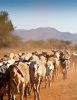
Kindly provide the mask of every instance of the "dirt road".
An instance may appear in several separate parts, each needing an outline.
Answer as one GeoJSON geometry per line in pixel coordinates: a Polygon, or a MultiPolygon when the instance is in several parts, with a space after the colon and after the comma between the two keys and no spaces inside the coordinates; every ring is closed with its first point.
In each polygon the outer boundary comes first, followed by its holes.
{"type": "MultiPolygon", "coordinates": [[[[56,76],[54,82],[52,82],[52,84],[51,88],[48,88],[48,86],[45,90],[45,82],[42,82],[41,90],[40,97],[41,95],[41,100],[77,100],[77,72],[75,72],[74,68],[73,70],[69,68],[68,71],[67,79],[65,81],[62,79],[62,75],[60,72],[59,76],[56,76]]],[[[34,100],[33,96],[34,96],[32,92],[31,96],[28,96],[28,100],[34,100]]],[[[20,97],[18,93],[16,96],[16,100],[20,100],[20,97]]],[[[4,100],[7,100],[7,96],[6,97],[5,95],[4,100]]],[[[25,100],[25,98],[23,99],[25,100]]]]}

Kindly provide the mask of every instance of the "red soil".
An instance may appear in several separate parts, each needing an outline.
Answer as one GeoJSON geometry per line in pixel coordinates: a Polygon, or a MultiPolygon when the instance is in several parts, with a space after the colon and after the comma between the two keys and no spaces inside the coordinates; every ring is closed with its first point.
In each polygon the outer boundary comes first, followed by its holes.
{"type": "MultiPolygon", "coordinates": [[[[61,73],[57,76],[55,78],[54,82],[51,82],[52,85],[50,89],[48,86],[45,90],[45,82],[42,82],[41,91],[40,90],[41,94],[40,92],[41,100],[77,100],[77,71],[76,73],[74,69],[70,69],[69,67],[67,75],[67,78],[64,82],[62,75],[62,73],[61,73]]],[[[35,95],[32,93],[31,96],[28,96],[28,100],[34,100],[33,96],[35,95]]],[[[16,100],[20,100],[20,96],[18,93],[16,96],[16,100]]],[[[4,98],[4,100],[8,100],[6,95],[4,98]]],[[[23,99],[25,100],[25,98],[23,99]]]]}

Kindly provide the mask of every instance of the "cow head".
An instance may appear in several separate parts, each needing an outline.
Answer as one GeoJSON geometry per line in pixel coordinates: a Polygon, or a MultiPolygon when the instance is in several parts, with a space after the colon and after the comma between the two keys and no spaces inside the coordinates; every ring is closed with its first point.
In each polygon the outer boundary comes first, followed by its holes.
{"type": "Polygon", "coordinates": [[[37,76],[39,66],[38,62],[34,61],[33,61],[32,65],[33,63],[33,68],[34,78],[38,77],[37,76]]]}
{"type": "Polygon", "coordinates": [[[14,77],[17,75],[18,67],[17,65],[12,65],[9,67],[10,74],[13,78],[14,77]]]}
{"type": "Polygon", "coordinates": [[[53,57],[60,59],[59,58],[60,51],[58,50],[51,50],[53,54],[52,53],[53,57]]]}

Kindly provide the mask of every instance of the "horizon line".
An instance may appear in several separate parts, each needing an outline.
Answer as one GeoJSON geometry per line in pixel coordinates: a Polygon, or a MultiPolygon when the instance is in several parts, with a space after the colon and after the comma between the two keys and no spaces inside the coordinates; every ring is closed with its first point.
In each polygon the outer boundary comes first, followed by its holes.
{"type": "Polygon", "coordinates": [[[72,34],[77,34],[77,33],[72,33],[68,31],[61,31],[55,28],[51,27],[37,27],[37,28],[25,29],[21,28],[23,29],[18,29],[20,28],[16,29],[13,30],[22,30],[26,31],[24,30],[30,31],[28,30],[33,30],[41,28],[51,28],[63,33],[66,33],[64,32],[72,34]]]}

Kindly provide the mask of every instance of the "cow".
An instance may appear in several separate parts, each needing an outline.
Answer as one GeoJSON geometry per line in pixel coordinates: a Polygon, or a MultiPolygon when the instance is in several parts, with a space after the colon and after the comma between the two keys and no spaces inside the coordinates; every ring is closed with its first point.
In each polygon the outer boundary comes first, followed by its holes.
{"type": "Polygon", "coordinates": [[[70,65],[69,55],[65,54],[67,53],[61,52],[60,53],[60,62],[61,68],[63,72],[63,78],[65,81],[67,74],[67,70],[70,65]]]}
{"type": "Polygon", "coordinates": [[[16,65],[15,64],[11,65],[10,65],[9,69],[10,75],[10,88],[12,96],[12,99],[15,100],[15,93],[19,93],[20,91],[20,100],[23,100],[24,92],[25,90],[26,92],[25,91],[26,95],[25,94],[27,100],[27,92],[29,81],[30,80],[29,77],[29,66],[28,68],[27,64],[20,63],[19,67],[16,65]],[[26,74],[23,74],[23,70],[21,70],[23,66],[25,73],[26,74]]]}
{"type": "Polygon", "coordinates": [[[44,87],[47,87],[47,77],[49,82],[49,87],[51,87],[51,81],[53,77],[54,70],[54,66],[52,62],[50,61],[46,62],[46,66],[45,64],[46,68],[46,86],[44,87]]]}
{"type": "Polygon", "coordinates": [[[42,75],[42,67],[41,67],[39,62],[34,60],[30,63],[30,71],[29,69],[30,74],[31,86],[33,88],[34,94],[34,100],[37,100],[38,97],[38,100],[40,100],[40,87],[42,75]]]}

